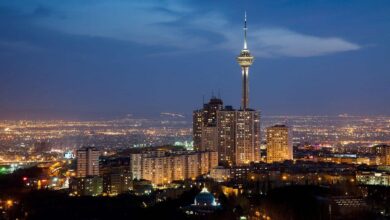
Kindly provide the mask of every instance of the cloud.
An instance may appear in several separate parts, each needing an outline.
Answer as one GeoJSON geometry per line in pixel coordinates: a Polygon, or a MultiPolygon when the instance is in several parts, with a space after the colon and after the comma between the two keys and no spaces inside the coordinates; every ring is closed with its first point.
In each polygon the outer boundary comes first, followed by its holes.
{"type": "MultiPolygon", "coordinates": [[[[308,57],[325,55],[335,53],[358,50],[362,47],[359,45],[337,37],[320,37],[303,34],[284,28],[260,28],[262,29],[250,28],[248,35],[248,46],[253,53],[254,54],[261,57],[279,57],[283,56],[288,57],[308,57]]],[[[236,43],[242,41],[243,35],[237,37],[237,35],[232,33],[228,33],[225,35],[228,40],[226,43],[219,46],[238,51],[237,50],[236,43]]],[[[242,43],[238,45],[242,46],[242,43]]]]}
{"type": "MultiPolygon", "coordinates": [[[[75,2],[68,4],[57,2],[45,7],[38,1],[38,8],[32,6],[34,14],[47,15],[53,13],[49,8],[65,16],[43,16],[39,19],[34,19],[35,25],[40,25],[70,34],[102,37],[134,42],[142,45],[153,46],[170,47],[173,51],[186,52],[205,50],[229,50],[235,53],[242,47],[242,26],[232,22],[223,14],[216,11],[201,12],[186,1],[171,0],[159,1],[95,1],[89,4],[75,2]]],[[[250,24],[248,40],[250,48],[254,55],[262,57],[305,57],[318,56],[341,52],[357,50],[361,48],[358,44],[350,42],[339,37],[329,37],[315,36],[296,32],[285,27],[259,28],[254,24],[250,24]]]]}
{"type": "Polygon", "coordinates": [[[251,36],[253,50],[267,56],[280,56],[303,57],[307,57],[324,55],[334,53],[357,50],[361,48],[359,45],[352,43],[340,38],[334,37],[320,37],[307,35],[299,33],[287,29],[275,28],[273,29],[266,29],[255,31],[251,36]]]}
{"type": "MultiPolygon", "coordinates": [[[[358,50],[361,46],[338,37],[323,37],[313,36],[296,32],[288,29],[279,27],[269,28],[258,28],[255,26],[251,26],[248,32],[248,37],[249,47],[256,56],[265,57],[279,57],[283,56],[292,57],[308,57],[325,55],[335,53],[358,50]]],[[[225,40],[214,46],[218,48],[233,50],[237,52],[243,45],[243,33],[242,27],[229,23],[222,15],[215,13],[210,13],[203,16],[203,17],[196,18],[189,24],[192,26],[199,29],[203,29],[220,34],[225,40]]]]}

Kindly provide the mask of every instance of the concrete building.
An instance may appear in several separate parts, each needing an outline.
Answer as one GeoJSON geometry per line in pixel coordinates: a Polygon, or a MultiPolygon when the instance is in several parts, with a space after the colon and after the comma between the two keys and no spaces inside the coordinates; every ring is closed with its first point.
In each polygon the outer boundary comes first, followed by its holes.
{"type": "Polygon", "coordinates": [[[70,192],[72,195],[79,196],[98,196],[102,194],[103,190],[103,178],[98,176],[90,176],[86,177],[74,178],[71,179],[69,184],[70,192]]]}
{"type": "Polygon", "coordinates": [[[249,164],[251,162],[260,162],[260,112],[248,109],[245,111],[236,111],[236,118],[236,151],[235,156],[236,154],[235,165],[249,164]]]}
{"type": "Polygon", "coordinates": [[[378,171],[360,171],[356,173],[356,182],[357,180],[358,184],[365,185],[375,185],[386,186],[390,186],[390,175],[388,172],[378,171]]]}
{"type": "Polygon", "coordinates": [[[217,152],[213,151],[184,151],[162,150],[152,150],[150,151],[146,150],[142,152],[130,155],[131,160],[130,163],[130,171],[134,179],[143,179],[151,181],[154,185],[161,185],[168,184],[176,180],[194,179],[201,175],[208,173],[212,168],[218,165],[217,152]]]}
{"type": "Polygon", "coordinates": [[[218,141],[217,136],[218,138],[218,131],[216,126],[207,126],[202,128],[202,149],[200,150],[206,150],[217,151],[218,141]]]}
{"type": "Polygon", "coordinates": [[[249,109],[245,111],[241,110],[234,110],[229,107],[218,112],[217,124],[218,130],[218,146],[219,160],[220,164],[237,165],[247,164],[251,162],[256,162],[260,161],[260,112],[249,109]]]}
{"type": "Polygon", "coordinates": [[[376,164],[379,165],[390,165],[390,146],[382,144],[383,145],[378,145],[374,146],[374,149],[376,157],[376,164]]]}
{"type": "Polygon", "coordinates": [[[99,150],[93,147],[82,147],[84,148],[79,149],[76,154],[77,162],[77,177],[98,176],[99,176],[99,154],[100,156],[99,150]]]}
{"type": "Polygon", "coordinates": [[[220,164],[224,164],[233,165],[235,162],[236,156],[235,151],[236,153],[236,115],[236,111],[230,106],[226,106],[222,111],[218,111],[217,117],[218,137],[218,159],[220,164]]]}
{"type": "Polygon", "coordinates": [[[108,174],[103,177],[103,191],[109,195],[116,195],[127,192],[132,189],[132,179],[130,174],[129,173],[117,172],[119,173],[114,173],[108,174]]]}
{"type": "Polygon", "coordinates": [[[198,151],[212,150],[215,151],[217,150],[217,129],[216,125],[217,121],[217,112],[223,108],[223,103],[221,99],[214,97],[212,97],[208,103],[204,104],[202,109],[196,110],[193,113],[193,133],[194,149],[198,151]]]}
{"type": "Polygon", "coordinates": [[[292,160],[293,158],[292,137],[291,132],[290,132],[288,127],[284,125],[274,125],[276,126],[268,127],[266,131],[267,149],[267,162],[269,163],[278,162],[282,162],[286,160],[292,160]]]}
{"type": "Polygon", "coordinates": [[[217,182],[224,182],[230,180],[230,168],[226,168],[221,166],[219,166],[211,169],[210,174],[210,178],[217,182]]]}

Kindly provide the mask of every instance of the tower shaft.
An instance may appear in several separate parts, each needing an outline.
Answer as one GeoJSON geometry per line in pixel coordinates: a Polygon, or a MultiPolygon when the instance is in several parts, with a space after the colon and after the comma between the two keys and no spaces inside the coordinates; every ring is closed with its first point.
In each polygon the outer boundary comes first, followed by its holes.
{"type": "Polygon", "coordinates": [[[246,110],[248,108],[249,104],[249,81],[248,76],[249,78],[249,67],[242,67],[242,101],[241,106],[243,110],[246,110]]]}

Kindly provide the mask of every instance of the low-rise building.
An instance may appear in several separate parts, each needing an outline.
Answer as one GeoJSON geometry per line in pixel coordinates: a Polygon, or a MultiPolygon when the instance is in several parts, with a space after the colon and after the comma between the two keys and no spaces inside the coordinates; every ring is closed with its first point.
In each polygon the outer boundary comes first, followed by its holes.
{"type": "Polygon", "coordinates": [[[112,173],[104,176],[104,192],[108,194],[109,195],[115,195],[127,192],[131,190],[132,188],[132,179],[130,173],[112,173]]]}
{"type": "Polygon", "coordinates": [[[365,185],[373,185],[390,186],[390,174],[385,172],[375,171],[360,171],[356,173],[356,179],[358,184],[365,185]]]}
{"type": "Polygon", "coordinates": [[[211,169],[210,174],[210,178],[217,182],[224,182],[229,180],[230,178],[230,168],[226,168],[221,166],[219,166],[211,169]]]}
{"type": "Polygon", "coordinates": [[[130,154],[130,171],[134,179],[142,179],[149,180],[156,185],[163,185],[172,183],[172,181],[190,179],[194,179],[201,175],[206,174],[214,167],[218,166],[217,152],[213,151],[191,151],[181,150],[177,151],[164,149],[155,149],[151,150],[147,150],[140,152],[130,154]]]}
{"type": "Polygon", "coordinates": [[[91,176],[87,177],[83,177],[73,178],[71,179],[69,184],[70,194],[76,196],[98,196],[102,194],[103,190],[103,178],[98,176],[91,176]]]}

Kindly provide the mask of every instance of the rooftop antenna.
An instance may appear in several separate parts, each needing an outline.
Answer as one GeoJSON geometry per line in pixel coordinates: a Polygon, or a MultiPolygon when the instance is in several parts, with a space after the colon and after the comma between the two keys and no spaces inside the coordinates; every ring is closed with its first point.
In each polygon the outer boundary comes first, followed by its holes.
{"type": "Polygon", "coordinates": [[[244,27],[244,48],[242,49],[247,50],[247,17],[246,12],[245,10],[244,27]]]}
{"type": "Polygon", "coordinates": [[[220,89],[218,89],[218,98],[221,99],[221,96],[220,89]]]}

